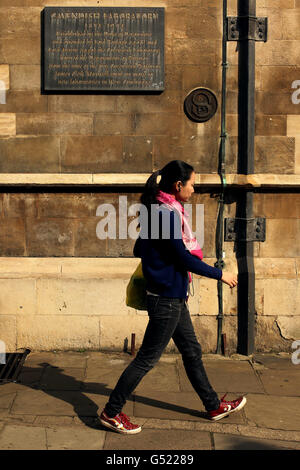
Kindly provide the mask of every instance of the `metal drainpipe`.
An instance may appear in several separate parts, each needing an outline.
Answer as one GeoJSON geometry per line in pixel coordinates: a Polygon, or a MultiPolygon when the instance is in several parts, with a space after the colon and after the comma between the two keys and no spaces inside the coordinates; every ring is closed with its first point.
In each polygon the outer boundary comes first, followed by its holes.
{"type": "MultiPolygon", "coordinates": [[[[238,128],[238,174],[250,174],[254,173],[254,145],[255,123],[255,40],[248,37],[238,41],[239,49],[238,80],[239,93],[238,96],[238,113],[239,117],[238,128]]],[[[246,355],[251,355],[254,351],[254,329],[255,307],[255,277],[253,253],[254,249],[253,241],[244,241],[238,240],[235,244],[239,275],[238,278],[239,283],[237,292],[238,316],[238,341],[237,352],[246,355]]],[[[236,207],[236,217],[239,218],[249,219],[253,217],[253,191],[244,189],[238,195],[236,207]]],[[[238,16],[256,17],[256,0],[238,0],[238,16]]],[[[246,225],[246,239],[248,236],[248,230],[246,225]]]]}
{"type": "MultiPolygon", "coordinates": [[[[219,156],[219,165],[218,172],[221,178],[221,193],[218,200],[219,206],[216,231],[216,252],[217,262],[213,265],[221,270],[225,267],[225,263],[223,260],[223,227],[224,223],[223,219],[224,211],[224,193],[226,185],[225,170],[225,150],[227,134],[226,131],[226,74],[228,66],[227,59],[227,46],[226,29],[227,7],[227,0],[223,0],[223,29],[222,52],[222,90],[221,113],[221,138],[219,156]]],[[[217,281],[218,297],[218,314],[217,319],[218,323],[217,344],[216,353],[221,355],[222,348],[223,311],[223,281],[217,281]]],[[[225,352],[225,346],[224,348],[224,354],[225,352]]]]}

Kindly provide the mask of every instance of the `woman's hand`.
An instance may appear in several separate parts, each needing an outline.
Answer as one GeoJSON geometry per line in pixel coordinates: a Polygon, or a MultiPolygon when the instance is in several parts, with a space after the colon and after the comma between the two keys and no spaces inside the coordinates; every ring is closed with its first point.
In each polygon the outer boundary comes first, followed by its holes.
{"type": "Polygon", "coordinates": [[[230,286],[231,288],[236,286],[238,283],[237,279],[237,275],[232,273],[227,272],[223,272],[221,280],[222,281],[230,286]]]}

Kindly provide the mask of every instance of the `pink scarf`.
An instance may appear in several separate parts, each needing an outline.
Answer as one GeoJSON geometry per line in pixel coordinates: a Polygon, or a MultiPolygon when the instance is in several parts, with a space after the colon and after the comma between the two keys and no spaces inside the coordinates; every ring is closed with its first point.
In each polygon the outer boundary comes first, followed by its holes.
{"type": "MultiPolygon", "coordinates": [[[[168,193],[164,192],[160,190],[157,196],[157,200],[170,210],[175,210],[179,214],[181,222],[182,232],[182,238],[185,245],[192,255],[196,256],[202,260],[203,258],[203,254],[199,244],[197,240],[193,235],[188,221],[189,214],[185,211],[183,205],[168,193]]],[[[188,272],[189,278],[189,282],[192,281],[190,272],[188,272]]]]}

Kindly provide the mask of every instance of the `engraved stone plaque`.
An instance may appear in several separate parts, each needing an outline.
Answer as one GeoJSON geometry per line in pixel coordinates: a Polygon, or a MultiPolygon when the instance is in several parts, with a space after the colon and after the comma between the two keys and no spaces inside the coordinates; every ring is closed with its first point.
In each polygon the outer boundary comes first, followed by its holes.
{"type": "Polygon", "coordinates": [[[42,71],[43,83],[42,87],[44,92],[75,91],[85,92],[92,91],[164,91],[164,8],[90,7],[47,7],[43,9],[42,22],[43,45],[42,52],[42,71]]]}

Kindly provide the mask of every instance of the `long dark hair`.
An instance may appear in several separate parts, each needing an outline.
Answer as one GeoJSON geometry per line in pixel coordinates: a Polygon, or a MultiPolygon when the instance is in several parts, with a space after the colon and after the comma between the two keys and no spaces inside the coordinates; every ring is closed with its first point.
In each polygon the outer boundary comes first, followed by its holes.
{"type": "Polygon", "coordinates": [[[151,208],[151,204],[157,204],[158,202],[156,198],[158,194],[159,190],[169,193],[171,193],[173,186],[174,182],[180,181],[185,185],[190,178],[191,174],[194,170],[192,166],[185,162],[181,160],[173,160],[168,163],[160,170],[155,171],[148,179],[144,187],[143,192],[140,198],[140,202],[146,206],[148,210],[151,208]],[[160,174],[162,179],[157,184],[157,179],[160,174]]]}

